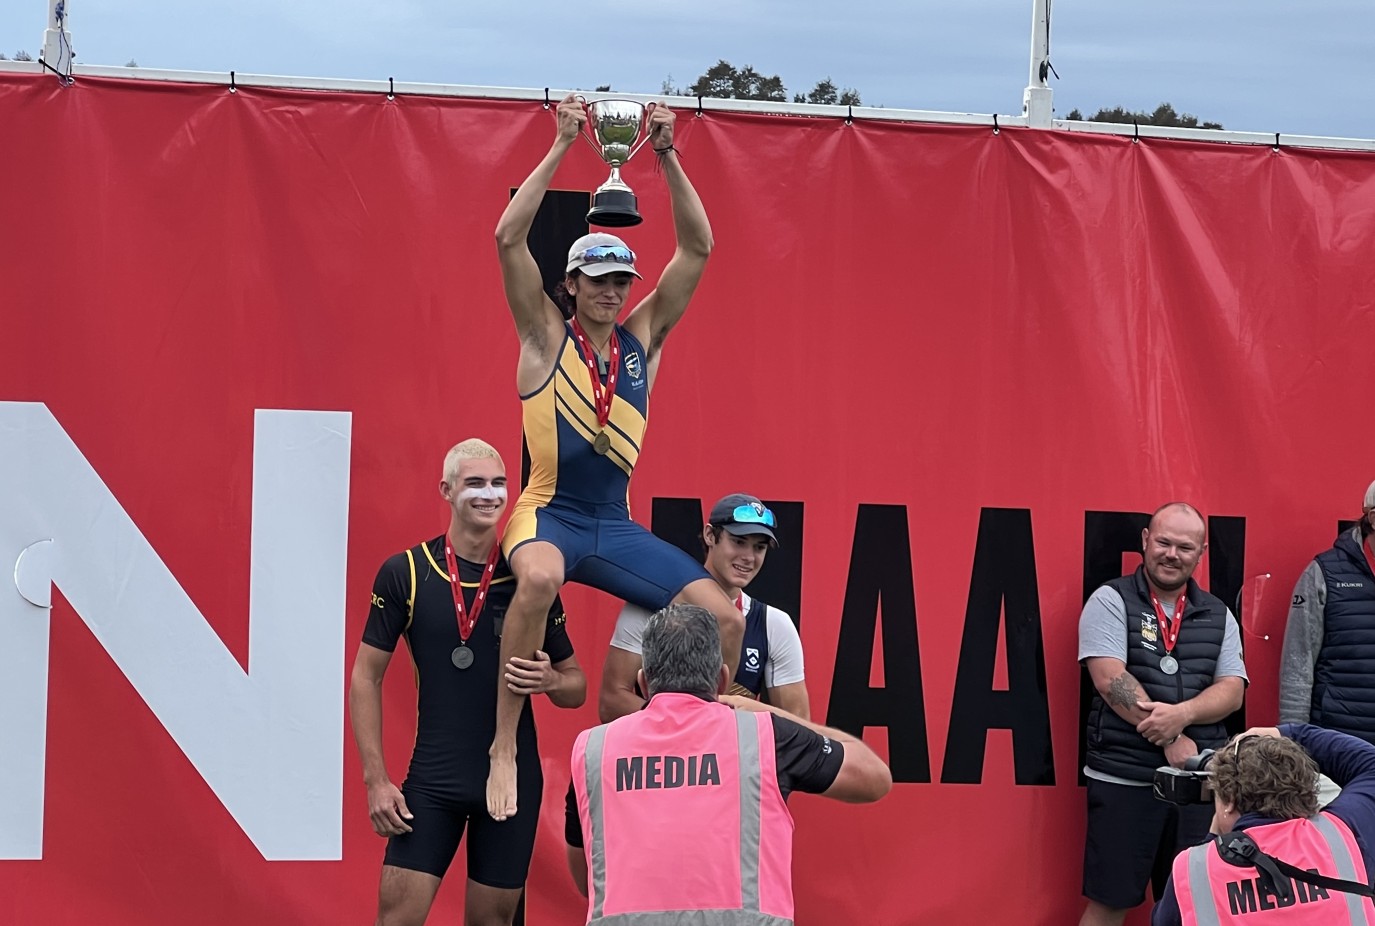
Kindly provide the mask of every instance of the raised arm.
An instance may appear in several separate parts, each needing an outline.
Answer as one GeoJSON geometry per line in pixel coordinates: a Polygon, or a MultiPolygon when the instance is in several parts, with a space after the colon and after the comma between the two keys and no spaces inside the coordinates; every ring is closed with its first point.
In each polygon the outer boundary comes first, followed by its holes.
{"type": "Polygon", "coordinates": [[[668,333],[681,318],[700,280],[713,245],[711,227],[702,203],[683,169],[673,145],[676,116],[667,106],[660,104],[655,106],[649,117],[650,141],[668,186],[675,225],[676,248],[656,287],[630,314],[624,325],[647,347],[649,364],[653,365],[668,333]]]}
{"type": "Polygon", "coordinates": [[[556,341],[563,324],[562,314],[545,293],[540,270],[528,246],[527,239],[536,214],[561,160],[574,143],[587,117],[576,97],[570,94],[557,106],[557,134],[553,146],[512,197],[496,227],[496,241],[507,302],[523,344],[532,344],[541,353],[556,341]]]}

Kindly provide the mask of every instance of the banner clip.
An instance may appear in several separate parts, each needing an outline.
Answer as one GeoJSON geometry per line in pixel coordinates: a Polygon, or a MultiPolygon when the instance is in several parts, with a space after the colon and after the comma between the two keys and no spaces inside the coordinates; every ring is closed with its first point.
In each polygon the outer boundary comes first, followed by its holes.
{"type": "Polygon", "coordinates": [[[544,96],[543,109],[548,110],[551,106],[549,94],[549,89],[547,86],[544,90],[544,96]]]}
{"type": "Polygon", "coordinates": [[[237,92],[235,71],[231,70],[230,75],[229,93],[233,93],[237,92]]]}
{"type": "Polygon", "coordinates": [[[996,135],[1000,134],[1000,129],[998,121],[998,116],[995,112],[993,115],[992,113],[993,125],[993,134],[996,135]]]}
{"type": "Polygon", "coordinates": [[[52,67],[44,58],[40,57],[39,62],[41,68],[51,72],[59,79],[59,83],[65,87],[70,86],[74,83],[74,79],[69,73],[65,73],[56,68],[52,67]]]}
{"type": "Polygon", "coordinates": [[[847,115],[844,121],[846,125],[853,125],[853,118],[852,105],[847,105],[847,115]]]}
{"type": "Polygon", "coordinates": [[[389,89],[386,96],[387,100],[391,101],[395,99],[394,86],[394,77],[388,77],[389,85],[389,89]]]}
{"type": "Polygon", "coordinates": [[[703,118],[702,95],[698,94],[697,99],[697,105],[696,118],[703,118]]]}
{"type": "Polygon", "coordinates": [[[1134,131],[1133,136],[1133,144],[1140,144],[1139,125],[1135,119],[1133,122],[1134,131]]]}
{"type": "Polygon", "coordinates": [[[1281,146],[1280,139],[1280,133],[1276,132],[1275,135],[1275,140],[1273,148],[1274,151],[1278,152],[1281,146]]]}

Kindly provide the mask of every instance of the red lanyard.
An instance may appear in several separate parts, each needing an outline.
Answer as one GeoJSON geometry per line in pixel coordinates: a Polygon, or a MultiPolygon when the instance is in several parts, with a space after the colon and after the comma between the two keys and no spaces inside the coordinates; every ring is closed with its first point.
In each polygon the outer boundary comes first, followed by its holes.
{"type": "Polygon", "coordinates": [[[1360,543],[1367,562],[1370,567],[1373,574],[1375,574],[1375,555],[1372,555],[1370,544],[1370,538],[1360,543]]]}
{"type": "Polygon", "coordinates": [[[450,540],[446,532],[445,539],[445,555],[457,617],[460,637],[465,645],[477,621],[492,581],[500,550],[500,543],[495,543],[488,557],[471,612],[466,612],[459,574],[458,562],[450,540]]]}
{"type": "Polygon", "coordinates": [[[1157,617],[1163,645],[1167,654],[1171,653],[1177,641],[1179,631],[1186,604],[1186,596],[1182,595],[1177,599],[1172,620],[1166,617],[1162,605],[1152,592],[1151,597],[1157,617]]]}
{"type": "Polygon", "coordinates": [[[618,334],[613,326],[609,341],[610,357],[608,374],[604,387],[597,368],[596,357],[584,330],[575,315],[571,322],[575,337],[583,353],[590,375],[595,408],[599,427],[604,428],[609,420],[611,404],[615,395],[620,363],[620,346],[618,334]]]}

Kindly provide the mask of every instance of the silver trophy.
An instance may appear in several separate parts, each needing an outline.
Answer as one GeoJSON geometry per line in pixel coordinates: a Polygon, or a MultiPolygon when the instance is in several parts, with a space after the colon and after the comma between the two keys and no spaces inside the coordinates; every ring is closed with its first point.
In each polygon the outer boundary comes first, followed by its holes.
{"type": "Polygon", "coordinates": [[[607,227],[627,227],[639,224],[642,220],[636,206],[636,196],[620,177],[620,170],[648,139],[648,135],[641,137],[649,109],[640,103],[626,100],[603,100],[587,104],[589,134],[582,135],[604,161],[611,165],[610,177],[593,193],[592,207],[586,217],[588,224],[607,227]]]}

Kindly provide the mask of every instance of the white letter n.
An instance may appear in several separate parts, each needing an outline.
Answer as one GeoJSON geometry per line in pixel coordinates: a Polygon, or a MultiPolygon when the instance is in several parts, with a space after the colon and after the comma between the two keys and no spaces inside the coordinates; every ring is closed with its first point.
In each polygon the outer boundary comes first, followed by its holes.
{"type": "Polygon", "coordinates": [[[146,539],[45,405],[0,401],[0,795],[0,859],[41,859],[49,644],[48,595],[55,584],[262,855],[268,860],[341,858],[344,621],[351,417],[348,413],[269,410],[255,412],[251,549],[249,671],[245,673],[146,539]]]}

